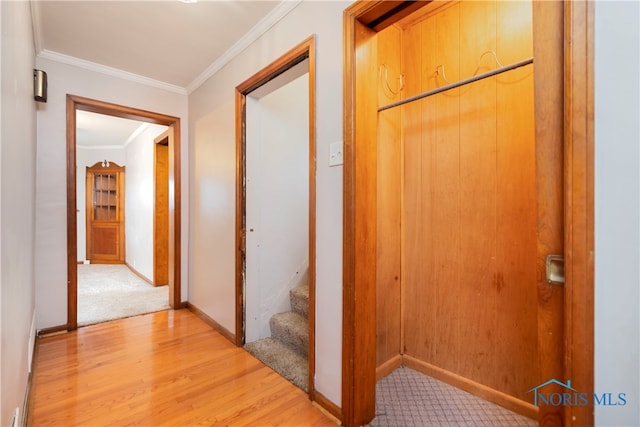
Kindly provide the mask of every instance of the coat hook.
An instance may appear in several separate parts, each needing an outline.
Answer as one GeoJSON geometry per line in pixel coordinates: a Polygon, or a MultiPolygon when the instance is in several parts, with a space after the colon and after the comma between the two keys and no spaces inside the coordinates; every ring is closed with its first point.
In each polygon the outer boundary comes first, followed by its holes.
{"type": "Polygon", "coordinates": [[[396,95],[402,91],[404,87],[403,75],[399,73],[398,82],[398,89],[396,90],[391,89],[389,82],[388,75],[388,69],[386,64],[381,64],[380,69],[380,79],[384,81],[386,88],[392,95],[396,95]],[[384,79],[382,74],[384,70],[384,79]]]}

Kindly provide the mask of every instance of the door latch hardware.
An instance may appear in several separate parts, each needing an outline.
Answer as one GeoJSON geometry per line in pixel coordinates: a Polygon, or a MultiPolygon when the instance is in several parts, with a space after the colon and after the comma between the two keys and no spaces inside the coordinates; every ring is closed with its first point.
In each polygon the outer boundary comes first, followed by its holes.
{"type": "Polygon", "coordinates": [[[563,286],[565,282],[564,263],[564,255],[548,255],[546,258],[546,274],[547,282],[552,285],[563,286]]]}

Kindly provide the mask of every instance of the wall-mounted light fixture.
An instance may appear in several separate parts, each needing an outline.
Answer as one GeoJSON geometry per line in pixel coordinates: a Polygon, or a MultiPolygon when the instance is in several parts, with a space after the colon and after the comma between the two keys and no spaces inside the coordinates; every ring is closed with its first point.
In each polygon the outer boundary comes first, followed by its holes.
{"type": "Polygon", "coordinates": [[[101,166],[104,167],[110,167],[110,163],[107,159],[103,160],[101,166]]]}
{"type": "Polygon", "coordinates": [[[47,102],[47,73],[41,70],[34,69],[33,73],[34,79],[34,100],[40,102],[47,102]]]}

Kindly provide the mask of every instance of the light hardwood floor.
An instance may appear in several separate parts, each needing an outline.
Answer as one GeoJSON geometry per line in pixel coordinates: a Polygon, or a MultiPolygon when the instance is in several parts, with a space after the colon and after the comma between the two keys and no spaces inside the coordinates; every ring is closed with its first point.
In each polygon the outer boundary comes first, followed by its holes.
{"type": "Polygon", "coordinates": [[[222,426],[336,426],[335,422],[309,401],[305,393],[272,371],[244,350],[235,346],[187,310],[169,310],[85,327],[70,333],[38,339],[28,422],[30,426],[179,426],[201,425],[222,426]]]}

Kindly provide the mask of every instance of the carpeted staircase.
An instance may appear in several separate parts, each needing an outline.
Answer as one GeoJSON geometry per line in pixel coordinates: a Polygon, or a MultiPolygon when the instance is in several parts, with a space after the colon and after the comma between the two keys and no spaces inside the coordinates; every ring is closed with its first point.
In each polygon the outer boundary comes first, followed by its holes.
{"type": "Polygon", "coordinates": [[[308,392],[308,322],[309,288],[307,283],[290,290],[289,297],[292,311],[276,314],[271,317],[270,321],[271,337],[245,344],[245,349],[271,368],[303,390],[308,392]]]}

